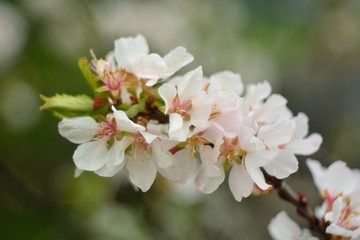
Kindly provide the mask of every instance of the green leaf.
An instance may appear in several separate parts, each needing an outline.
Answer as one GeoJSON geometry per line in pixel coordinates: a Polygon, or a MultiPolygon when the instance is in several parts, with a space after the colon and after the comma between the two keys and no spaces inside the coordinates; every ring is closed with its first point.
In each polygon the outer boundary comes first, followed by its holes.
{"type": "Polygon", "coordinates": [[[90,65],[90,64],[87,58],[83,57],[78,60],[78,62],[79,68],[90,87],[93,91],[98,88],[97,83],[99,80],[98,76],[91,70],[90,65]]]}
{"type": "Polygon", "coordinates": [[[133,105],[127,110],[125,111],[126,115],[130,118],[132,118],[136,116],[141,112],[145,110],[145,105],[140,103],[138,104],[133,105]]]}
{"type": "Polygon", "coordinates": [[[75,96],[63,94],[56,94],[55,96],[51,97],[47,97],[43,95],[40,95],[40,98],[45,102],[40,108],[40,110],[52,110],[58,112],[59,114],[63,114],[67,112],[71,112],[75,114],[86,113],[91,113],[93,110],[93,99],[86,95],[77,95],[75,96]]]}

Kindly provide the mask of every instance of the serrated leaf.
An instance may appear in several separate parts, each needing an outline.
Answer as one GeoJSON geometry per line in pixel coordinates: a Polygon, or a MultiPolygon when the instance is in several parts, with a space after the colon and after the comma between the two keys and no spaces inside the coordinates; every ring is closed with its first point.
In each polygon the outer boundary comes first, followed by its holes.
{"type": "Polygon", "coordinates": [[[82,113],[92,112],[93,110],[93,99],[86,95],[77,95],[75,96],[63,94],[56,94],[55,96],[51,97],[47,97],[43,95],[40,95],[40,98],[45,102],[40,108],[40,110],[51,110],[59,112],[61,114],[65,112],[82,113]]]}
{"type": "Polygon", "coordinates": [[[78,65],[83,75],[90,87],[93,91],[98,88],[97,83],[99,80],[98,76],[91,70],[90,65],[90,64],[87,58],[83,57],[78,60],[78,65]]]}

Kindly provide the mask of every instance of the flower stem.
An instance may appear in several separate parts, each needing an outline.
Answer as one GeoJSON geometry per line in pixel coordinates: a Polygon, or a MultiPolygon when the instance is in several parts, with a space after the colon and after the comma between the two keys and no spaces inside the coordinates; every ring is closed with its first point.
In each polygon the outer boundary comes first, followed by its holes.
{"type": "Polygon", "coordinates": [[[272,185],[277,192],[280,198],[290,203],[296,207],[297,213],[308,221],[309,227],[312,230],[316,232],[320,235],[325,239],[330,239],[330,235],[326,233],[326,229],[327,225],[323,220],[320,220],[315,216],[314,211],[310,206],[307,198],[304,194],[300,193],[296,193],[293,189],[282,180],[278,179],[273,176],[269,175],[264,169],[262,169],[265,179],[267,183],[272,185]]]}

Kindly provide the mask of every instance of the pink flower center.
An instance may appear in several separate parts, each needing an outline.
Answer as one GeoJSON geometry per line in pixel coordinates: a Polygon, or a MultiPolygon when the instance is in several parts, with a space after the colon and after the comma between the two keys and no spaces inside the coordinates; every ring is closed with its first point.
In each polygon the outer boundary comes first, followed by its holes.
{"type": "Polygon", "coordinates": [[[234,161],[235,161],[238,163],[242,163],[242,157],[247,153],[239,148],[238,139],[237,137],[232,139],[226,138],[225,137],[224,142],[220,147],[220,156],[222,156],[228,164],[229,164],[234,161]]]}
{"type": "Polygon", "coordinates": [[[134,136],[132,144],[132,149],[131,156],[138,160],[142,160],[149,159],[151,149],[150,148],[150,144],[147,143],[145,139],[140,132],[139,132],[134,135],[134,136]]]}
{"type": "Polygon", "coordinates": [[[117,126],[116,121],[114,118],[110,121],[102,122],[100,124],[100,129],[98,133],[95,138],[97,140],[110,140],[116,136],[117,132],[117,126]]]}
{"type": "Polygon", "coordinates": [[[173,105],[170,110],[173,113],[178,113],[185,121],[189,121],[190,120],[190,116],[189,112],[192,108],[192,105],[191,100],[186,100],[188,101],[181,102],[178,96],[176,96],[173,101],[173,105]]]}

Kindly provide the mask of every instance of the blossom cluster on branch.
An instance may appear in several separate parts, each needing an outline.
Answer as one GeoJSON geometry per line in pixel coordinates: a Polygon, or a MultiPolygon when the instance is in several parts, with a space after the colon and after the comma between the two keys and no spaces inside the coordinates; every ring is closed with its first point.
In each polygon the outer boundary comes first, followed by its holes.
{"type": "MultiPolygon", "coordinates": [[[[263,171],[278,179],[284,179],[298,170],[298,161],[296,155],[311,155],[319,149],[323,138],[317,133],[308,134],[308,117],[303,113],[293,114],[287,106],[287,100],[279,94],[272,94],[270,84],[266,81],[244,87],[239,74],[228,71],[219,72],[208,77],[204,76],[201,66],[182,75],[173,75],[180,69],[193,61],[193,57],[184,47],[177,47],[164,56],[150,52],[146,40],[141,34],[135,37],[121,38],[115,41],[115,48],[103,59],[97,59],[94,53],[90,61],[85,58],[80,59],[79,66],[94,94],[93,98],[84,95],[72,96],[59,94],[49,98],[41,96],[45,102],[41,109],[52,110],[61,120],[58,126],[60,134],[72,142],[78,145],[73,155],[77,177],[84,171],[90,171],[105,177],[111,177],[120,172],[126,172],[131,183],[144,192],[150,189],[158,173],[172,182],[186,183],[190,179],[194,179],[194,186],[200,191],[208,194],[214,192],[229,174],[228,183],[234,198],[239,201],[257,191],[264,192],[271,189],[265,178],[263,171]]],[[[317,216],[330,222],[328,233],[341,234],[346,230],[345,236],[355,236],[358,228],[353,228],[357,224],[348,221],[358,221],[356,195],[359,183],[354,183],[354,189],[337,185],[336,189],[328,188],[334,182],[327,182],[333,172],[322,169],[317,162],[309,160],[308,164],[313,174],[316,184],[325,200],[324,204],[317,212],[317,216]]],[[[292,226],[299,238],[310,234],[292,226]]],[[[272,226],[286,218],[286,214],[282,214],[272,222],[272,226]]],[[[275,232],[272,237],[278,238],[275,232]]]]}

